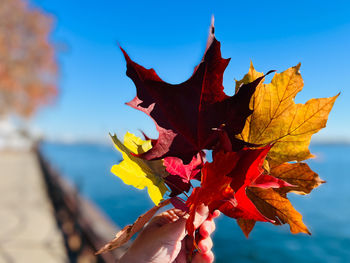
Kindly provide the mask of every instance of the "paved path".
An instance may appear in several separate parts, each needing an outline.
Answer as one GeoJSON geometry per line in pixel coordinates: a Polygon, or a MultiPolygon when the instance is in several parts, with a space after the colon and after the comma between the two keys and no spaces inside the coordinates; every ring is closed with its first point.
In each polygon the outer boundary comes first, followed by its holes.
{"type": "Polygon", "coordinates": [[[19,262],[28,263],[51,263],[68,262],[62,236],[56,224],[53,214],[53,209],[46,192],[45,185],[35,153],[0,153],[0,263],[15,263],[19,262]]]}

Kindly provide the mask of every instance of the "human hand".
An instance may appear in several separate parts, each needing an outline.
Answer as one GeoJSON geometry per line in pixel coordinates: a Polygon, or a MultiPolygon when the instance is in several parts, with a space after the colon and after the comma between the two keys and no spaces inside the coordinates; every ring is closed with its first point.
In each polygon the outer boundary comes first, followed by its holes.
{"type": "MultiPolygon", "coordinates": [[[[185,225],[188,215],[180,210],[176,209],[171,209],[153,218],[152,220],[139,235],[125,254],[118,263],[169,263],[173,262],[180,263],[186,263],[188,254],[193,244],[192,238],[186,235],[185,225]]],[[[210,218],[208,218],[209,212],[208,207],[202,205],[197,209],[194,223],[195,228],[199,230],[200,240],[197,242],[199,250],[195,253],[191,262],[196,263],[211,263],[214,259],[214,255],[211,250],[213,243],[210,237],[211,233],[215,230],[215,225],[213,219],[219,216],[220,212],[216,210],[210,218]]]]}

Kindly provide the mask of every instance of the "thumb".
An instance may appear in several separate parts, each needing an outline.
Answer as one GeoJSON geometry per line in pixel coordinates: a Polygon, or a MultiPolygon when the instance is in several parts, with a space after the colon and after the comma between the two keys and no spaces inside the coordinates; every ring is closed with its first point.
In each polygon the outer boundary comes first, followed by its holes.
{"type": "Polygon", "coordinates": [[[186,232],[185,229],[187,217],[182,217],[177,220],[177,221],[166,224],[159,228],[159,237],[160,237],[165,240],[172,241],[181,241],[186,236],[186,232]]]}
{"type": "MultiPolygon", "coordinates": [[[[166,240],[170,240],[175,241],[182,240],[185,238],[186,234],[186,221],[188,217],[188,214],[187,216],[181,217],[177,220],[174,222],[169,223],[162,226],[159,230],[160,232],[161,230],[160,236],[164,237],[166,240]]],[[[196,229],[200,227],[204,221],[208,218],[209,212],[209,211],[208,207],[203,204],[201,204],[196,210],[196,212],[194,222],[194,228],[196,229]]]]}
{"type": "Polygon", "coordinates": [[[194,224],[194,229],[196,229],[200,227],[204,221],[208,218],[209,214],[209,208],[203,204],[202,204],[197,207],[195,216],[193,224],[194,224]]]}

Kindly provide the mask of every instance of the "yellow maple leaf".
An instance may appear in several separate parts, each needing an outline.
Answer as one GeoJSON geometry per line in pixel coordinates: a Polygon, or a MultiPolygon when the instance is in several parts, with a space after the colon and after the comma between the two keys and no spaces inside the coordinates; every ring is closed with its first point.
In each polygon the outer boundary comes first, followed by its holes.
{"type": "MultiPolygon", "coordinates": [[[[281,73],[276,73],[271,82],[266,85],[262,82],[258,85],[249,105],[253,111],[252,115],[247,118],[244,129],[238,138],[250,143],[257,144],[262,144],[275,143],[267,157],[272,167],[285,162],[294,161],[301,161],[312,157],[308,148],[312,135],[326,126],[328,115],[338,95],[328,98],[312,99],[303,104],[295,104],[294,97],[303,89],[303,81],[299,71],[300,63],[296,66],[288,69],[281,73]]],[[[255,70],[251,62],[249,71],[242,80],[236,82],[236,92],[242,84],[248,83],[263,75],[255,70]]]]}
{"type": "Polygon", "coordinates": [[[120,178],[125,184],[134,186],[135,188],[142,189],[147,187],[149,196],[157,206],[162,199],[165,192],[168,190],[163,179],[166,175],[165,166],[164,168],[162,160],[148,161],[133,155],[134,154],[141,154],[152,148],[152,145],[150,140],[145,141],[131,133],[127,132],[124,137],[124,144],[118,139],[116,135],[111,136],[115,146],[122,154],[124,160],[111,168],[111,172],[120,178]]]}

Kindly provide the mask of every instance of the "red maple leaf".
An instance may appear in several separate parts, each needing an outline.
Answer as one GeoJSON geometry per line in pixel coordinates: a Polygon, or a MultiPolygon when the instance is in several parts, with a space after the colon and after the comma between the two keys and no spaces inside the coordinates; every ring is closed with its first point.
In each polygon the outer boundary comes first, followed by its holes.
{"type": "Polygon", "coordinates": [[[170,174],[164,179],[165,181],[172,191],[171,196],[175,196],[185,191],[188,192],[191,186],[190,180],[197,179],[195,180],[200,180],[200,171],[203,165],[203,159],[205,156],[204,152],[201,152],[194,156],[189,164],[185,165],[180,158],[174,157],[165,157],[162,164],[166,167],[166,171],[170,174]]]}
{"type": "Polygon", "coordinates": [[[263,76],[250,83],[243,85],[235,95],[227,96],[223,90],[223,74],[230,60],[221,58],[220,43],[214,36],[214,26],[211,25],[206,51],[200,64],[196,67],[192,76],[186,81],[180,84],[174,85],[162,81],[153,69],[146,69],[131,60],[127,53],[121,48],[127,63],[127,74],[133,81],[137,90],[137,96],[131,101],[127,105],[144,112],[154,120],[160,137],[153,141],[153,148],[140,156],[148,160],[161,159],[169,156],[181,158],[187,165],[200,150],[209,149],[216,145],[218,138],[218,133],[215,129],[221,127],[225,130],[234,144],[242,147],[243,143],[233,137],[242,131],[246,119],[252,112],[248,105],[256,87],[263,78],[263,76]]]}
{"type": "Polygon", "coordinates": [[[187,201],[190,216],[187,222],[187,231],[192,236],[194,232],[193,224],[194,216],[197,206],[203,203],[209,207],[210,213],[217,209],[226,215],[235,218],[251,219],[257,221],[272,221],[262,215],[246,194],[246,187],[277,188],[291,185],[265,173],[262,167],[265,158],[272,145],[254,149],[244,148],[237,152],[227,152],[221,151],[216,153],[212,163],[206,163],[202,169],[202,177],[201,186],[194,189],[187,201]]]}

